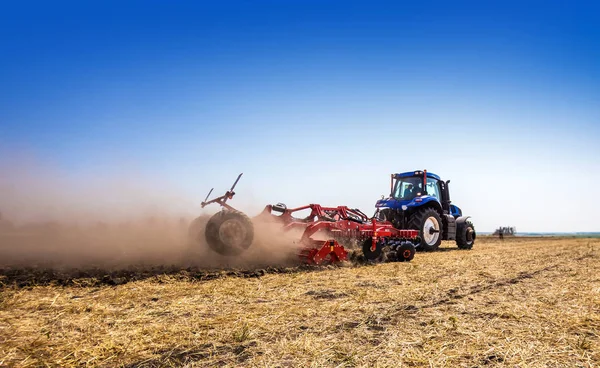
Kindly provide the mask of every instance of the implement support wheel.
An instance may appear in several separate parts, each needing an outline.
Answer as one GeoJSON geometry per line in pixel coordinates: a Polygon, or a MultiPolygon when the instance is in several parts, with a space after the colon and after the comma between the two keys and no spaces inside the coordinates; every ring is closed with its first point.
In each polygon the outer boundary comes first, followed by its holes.
{"type": "Polygon", "coordinates": [[[205,233],[205,237],[209,247],[214,251],[222,255],[229,256],[234,256],[240,254],[250,247],[254,239],[254,227],[249,217],[241,212],[233,210],[222,210],[211,217],[206,226],[205,233]]]}
{"type": "Polygon", "coordinates": [[[412,260],[414,258],[416,250],[415,246],[409,242],[403,242],[397,249],[397,257],[398,261],[403,262],[408,262],[412,260]]]}

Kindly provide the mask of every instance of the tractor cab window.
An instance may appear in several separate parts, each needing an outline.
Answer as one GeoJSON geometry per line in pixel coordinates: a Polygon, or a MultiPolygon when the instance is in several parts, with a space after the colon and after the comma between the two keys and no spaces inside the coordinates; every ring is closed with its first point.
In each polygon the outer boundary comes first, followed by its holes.
{"type": "Polygon", "coordinates": [[[441,199],[438,180],[431,178],[427,178],[427,194],[438,199],[438,200],[442,200],[441,199]]]}
{"type": "Polygon", "coordinates": [[[415,177],[411,177],[407,178],[401,178],[397,180],[394,190],[394,198],[401,200],[409,200],[414,198],[423,193],[422,184],[422,179],[415,177]]]}

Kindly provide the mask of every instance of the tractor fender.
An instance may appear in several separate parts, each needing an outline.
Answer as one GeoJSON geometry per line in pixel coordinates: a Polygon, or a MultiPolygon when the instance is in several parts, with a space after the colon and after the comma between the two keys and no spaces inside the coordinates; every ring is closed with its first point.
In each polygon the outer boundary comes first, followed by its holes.
{"type": "Polygon", "coordinates": [[[441,216],[443,213],[442,207],[441,205],[437,200],[436,198],[428,196],[424,196],[419,198],[414,199],[408,204],[408,208],[414,208],[412,209],[421,208],[434,208],[441,216]],[[418,202],[417,199],[421,199],[418,202]]]}
{"type": "Polygon", "coordinates": [[[460,208],[457,206],[453,204],[451,204],[450,207],[450,214],[457,218],[462,216],[462,212],[460,208]]]}
{"type": "Polygon", "coordinates": [[[436,208],[437,209],[441,209],[441,205],[435,197],[427,196],[428,195],[419,197],[413,199],[407,204],[409,208],[423,207],[428,206],[432,206],[436,208]]]}

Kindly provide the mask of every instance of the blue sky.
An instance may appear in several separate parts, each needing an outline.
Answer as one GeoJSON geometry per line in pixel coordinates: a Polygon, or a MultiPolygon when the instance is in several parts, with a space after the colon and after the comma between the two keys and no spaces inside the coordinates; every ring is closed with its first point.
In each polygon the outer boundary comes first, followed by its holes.
{"type": "MultiPolygon", "coordinates": [[[[472,216],[479,231],[491,231],[498,225],[513,225],[523,231],[600,231],[595,216],[600,200],[594,189],[600,177],[600,7],[590,2],[410,2],[296,1],[164,2],[158,1],[50,2],[3,3],[0,20],[0,151],[7,162],[26,152],[62,177],[64,187],[76,188],[127,172],[130,181],[146,188],[151,184],[193,212],[209,187],[226,188],[239,172],[245,172],[235,203],[251,213],[267,203],[282,201],[291,206],[312,202],[350,205],[372,214],[375,200],[388,191],[390,173],[425,168],[451,180],[452,200],[472,216]]],[[[5,180],[14,174],[6,170],[5,180]]]]}

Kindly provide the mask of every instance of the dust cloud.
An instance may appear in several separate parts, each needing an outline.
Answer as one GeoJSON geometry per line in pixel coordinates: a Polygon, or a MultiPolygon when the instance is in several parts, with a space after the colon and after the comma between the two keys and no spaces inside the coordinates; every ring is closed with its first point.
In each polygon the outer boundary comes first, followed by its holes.
{"type": "MultiPolygon", "coordinates": [[[[132,170],[121,170],[117,172],[89,170],[74,176],[68,171],[29,160],[15,160],[13,156],[1,155],[0,160],[0,267],[89,268],[112,269],[145,266],[164,266],[199,267],[206,269],[245,267],[287,266],[297,261],[295,244],[300,235],[283,233],[278,226],[255,220],[255,236],[253,245],[240,256],[228,257],[217,254],[208,247],[201,231],[210,214],[201,210],[199,204],[183,196],[172,183],[132,170]],[[200,227],[189,228],[195,218],[200,227]]],[[[214,213],[219,209],[215,203],[210,209],[214,213]]],[[[207,187],[211,183],[199,183],[207,187]]]]}

